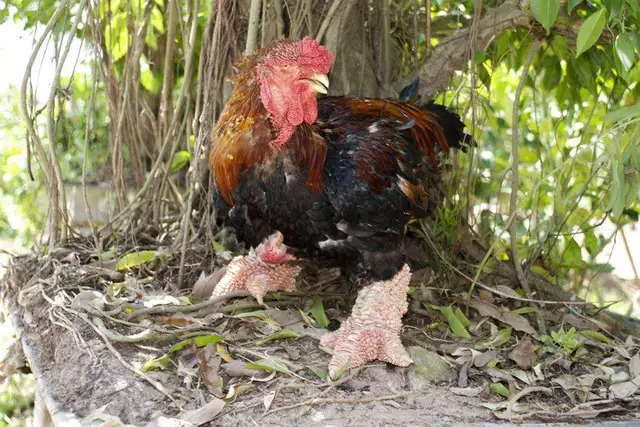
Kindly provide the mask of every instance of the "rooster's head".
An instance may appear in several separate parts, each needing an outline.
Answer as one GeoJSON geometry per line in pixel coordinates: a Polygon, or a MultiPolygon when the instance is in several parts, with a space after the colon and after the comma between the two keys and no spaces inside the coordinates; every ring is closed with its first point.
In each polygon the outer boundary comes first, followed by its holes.
{"type": "Polygon", "coordinates": [[[255,70],[260,86],[260,95],[262,103],[267,111],[271,114],[271,119],[278,132],[278,137],[272,142],[277,145],[282,145],[290,138],[297,126],[304,122],[311,124],[316,120],[318,112],[316,93],[327,94],[329,80],[327,76],[332,64],[333,54],[314,40],[306,36],[302,41],[294,42],[286,40],[276,42],[260,51],[257,56],[257,64],[255,70]]]}

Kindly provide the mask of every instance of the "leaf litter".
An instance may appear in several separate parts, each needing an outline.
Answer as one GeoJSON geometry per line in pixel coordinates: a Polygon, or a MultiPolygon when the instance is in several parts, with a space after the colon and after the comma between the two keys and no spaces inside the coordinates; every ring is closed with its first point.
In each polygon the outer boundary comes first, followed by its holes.
{"type": "MultiPolygon", "coordinates": [[[[134,336],[142,330],[147,332],[141,344],[153,343],[154,349],[140,366],[151,378],[170,382],[172,374],[179,382],[171,391],[191,398],[190,404],[165,408],[165,415],[200,425],[213,421],[256,399],[263,413],[335,403],[350,404],[389,399],[393,407],[404,408],[403,399],[412,399],[416,392],[406,380],[387,390],[346,398],[338,385],[348,383],[357,372],[345,371],[338,382],[330,383],[325,367],[328,357],[319,350],[317,338],[348,312],[352,298],[335,277],[323,284],[323,269],[312,271],[304,281],[314,287],[314,295],[302,290],[298,295],[275,294],[265,297],[265,307],[242,295],[212,303],[188,294],[177,295],[159,290],[175,279],[175,257],[164,253],[118,256],[118,250],[109,255],[121,264],[112,266],[114,274],[95,275],[82,268],[95,261],[83,251],[74,250],[72,258],[68,253],[39,279],[52,285],[48,290],[50,301],[62,301],[74,312],[83,312],[102,318],[108,337],[134,336]],[[69,283],[78,283],[77,291],[69,296],[69,283]],[[67,283],[65,289],[55,287],[60,283],[67,283]]],[[[457,370],[457,379],[444,388],[450,393],[485,406],[499,419],[587,419],[609,414],[630,414],[638,410],[640,399],[640,346],[637,339],[623,336],[576,314],[576,309],[558,306],[537,309],[483,290],[473,293],[467,305],[466,294],[452,301],[451,294],[424,291],[424,284],[413,286],[411,310],[406,317],[402,338],[406,345],[419,346],[438,355],[457,370]],[[532,325],[536,313],[547,311],[556,322],[547,322],[548,332],[540,335],[532,325]]],[[[218,279],[216,269],[225,263],[222,259],[190,275],[191,283],[205,289],[218,279]]],[[[393,369],[402,378],[423,368],[415,365],[407,369],[393,369]]],[[[510,288],[502,287],[502,295],[518,294],[510,288]]],[[[198,250],[193,250],[191,262],[198,264],[198,250]]]]}

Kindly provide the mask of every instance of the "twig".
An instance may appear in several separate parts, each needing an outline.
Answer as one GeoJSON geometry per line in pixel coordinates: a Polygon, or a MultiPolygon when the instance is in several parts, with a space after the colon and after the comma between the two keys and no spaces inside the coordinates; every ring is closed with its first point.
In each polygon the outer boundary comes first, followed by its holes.
{"type": "Polygon", "coordinates": [[[383,73],[382,80],[383,92],[385,96],[389,96],[390,91],[391,69],[390,46],[391,29],[390,12],[390,0],[382,0],[382,5],[381,12],[382,18],[381,39],[382,49],[383,73]]]}
{"type": "Polygon", "coordinates": [[[620,230],[623,241],[627,256],[628,256],[636,281],[640,278],[638,272],[636,268],[632,254],[626,237],[625,232],[623,226],[618,229],[620,230]]]}
{"type": "Polygon", "coordinates": [[[513,407],[521,398],[529,394],[536,392],[540,392],[544,393],[548,395],[552,395],[553,394],[552,390],[546,387],[527,387],[514,395],[509,399],[505,413],[507,417],[511,418],[513,407]]]}
{"type": "Polygon", "coordinates": [[[325,399],[316,398],[301,402],[297,404],[276,408],[267,412],[262,416],[270,415],[274,413],[306,406],[312,406],[336,403],[344,403],[349,404],[366,403],[404,398],[410,395],[411,393],[404,392],[406,393],[399,393],[391,395],[377,396],[373,397],[356,399],[338,398],[323,398],[325,399]]]}
{"type": "Polygon", "coordinates": [[[245,291],[233,291],[223,295],[214,297],[204,302],[192,305],[164,305],[147,308],[134,311],[125,316],[129,320],[136,318],[142,315],[155,314],[185,313],[197,311],[201,309],[209,307],[213,305],[233,298],[250,296],[250,294],[245,291]]]}
{"type": "Polygon", "coordinates": [[[343,0],[334,0],[331,5],[327,14],[321,25],[315,38],[316,41],[321,42],[336,12],[340,6],[343,0]]]}

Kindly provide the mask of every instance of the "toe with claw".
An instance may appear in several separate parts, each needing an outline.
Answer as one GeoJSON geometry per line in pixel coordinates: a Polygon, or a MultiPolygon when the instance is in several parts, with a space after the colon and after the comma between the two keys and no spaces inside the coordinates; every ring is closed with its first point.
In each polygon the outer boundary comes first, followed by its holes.
{"type": "Polygon", "coordinates": [[[301,270],[301,266],[289,263],[297,259],[287,252],[287,248],[283,241],[283,236],[280,232],[276,232],[263,241],[256,249],[251,249],[248,255],[234,258],[228,265],[225,273],[214,289],[212,297],[223,295],[236,290],[245,290],[251,293],[261,305],[266,293],[272,291],[283,291],[290,292],[295,291],[295,281],[301,270]]]}
{"type": "Polygon", "coordinates": [[[332,349],[333,353],[329,366],[329,375],[333,378],[346,367],[355,368],[375,360],[385,361],[398,366],[407,366],[413,362],[399,339],[402,326],[402,317],[407,312],[408,304],[406,295],[410,281],[411,275],[409,267],[405,265],[391,280],[376,282],[360,290],[350,318],[344,321],[338,330],[324,335],[321,340],[321,345],[332,349]]]}

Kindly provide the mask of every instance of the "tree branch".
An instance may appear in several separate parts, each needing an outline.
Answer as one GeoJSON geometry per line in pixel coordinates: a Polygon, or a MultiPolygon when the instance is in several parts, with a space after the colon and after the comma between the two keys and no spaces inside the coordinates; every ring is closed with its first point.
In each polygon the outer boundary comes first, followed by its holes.
{"type": "Polygon", "coordinates": [[[262,4],[262,0],[251,0],[250,10],[249,15],[249,25],[247,34],[247,38],[245,50],[245,55],[249,55],[253,53],[257,46],[258,28],[260,24],[260,11],[262,4]]]}
{"type": "MultiPolygon", "coordinates": [[[[468,58],[469,35],[470,29],[465,28],[444,39],[435,47],[419,73],[421,82],[420,95],[425,99],[430,99],[447,85],[453,73],[466,67],[468,58]]],[[[475,49],[481,51],[486,49],[496,36],[509,29],[532,25],[534,18],[532,14],[520,8],[517,2],[508,2],[498,7],[487,10],[478,25],[475,49]]],[[[416,76],[412,76],[403,80],[400,86],[405,86],[416,76]]]]}

